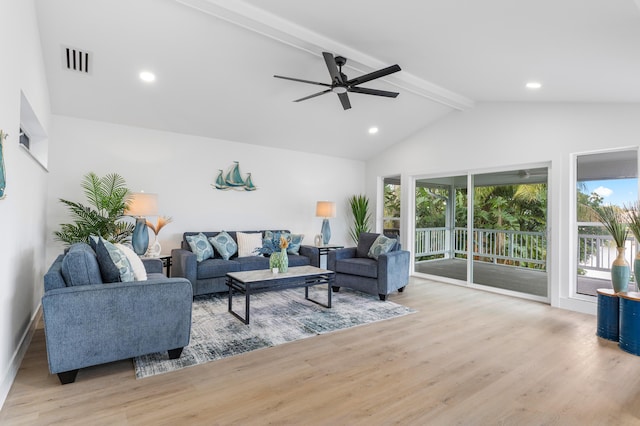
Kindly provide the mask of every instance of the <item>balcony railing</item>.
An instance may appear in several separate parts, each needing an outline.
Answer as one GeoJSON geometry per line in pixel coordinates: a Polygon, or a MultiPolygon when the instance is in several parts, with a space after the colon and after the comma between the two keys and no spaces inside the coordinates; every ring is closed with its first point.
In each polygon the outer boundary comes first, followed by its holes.
{"type": "MultiPolygon", "coordinates": [[[[544,269],[546,265],[546,237],[544,232],[526,232],[505,230],[483,229],[474,229],[473,234],[473,257],[490,261],[494,263],[506,263],[518,266],[533,266],[544,269]]],[[[468,233],[466,228],[454,228],[438,227],[416,229],[415,257],[437,256],[441,258],[450,258],[459,255],[467,255],[468,233]]]]}

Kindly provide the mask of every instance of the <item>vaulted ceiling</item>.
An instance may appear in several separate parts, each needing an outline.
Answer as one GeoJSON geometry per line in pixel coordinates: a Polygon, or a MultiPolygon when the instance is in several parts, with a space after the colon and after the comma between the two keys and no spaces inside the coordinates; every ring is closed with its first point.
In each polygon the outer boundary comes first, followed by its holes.
{"type": "Polygon", "coordinates": [[[452,112],[473,108],[477,102],[494,101],[537,102],[640,102],[640,7],[632,0],[540,0],[533,2],[506,0],[434,0],[394,2],[379,0],[266,0],[36,0],[43,50],[53,112],[57,114],[267,146],[366,160],[452,112]],[[336,94],[330,93],[297,103],[291,101],[324,89],[319,86],[272,78],[274,74],[327,83],[331,80],[322,56],[323,50],[349,59],[343,71],[351,78],[397,63],[403,70],[362,86],[401,93],[396,99],[350,93],[352,109],[343,110],[336,94]],[[67,70],[66,47],[89,53],[89,73],[67,70]],[[137,75],[145,69],[156,75],[154,83],[143,83],[137,75]],[[528,90],[524,84],[533,80],[543,84],[539,90],[528,90]],[[367,132],[373,125],[380,129],[374,136],[367,132]]]}

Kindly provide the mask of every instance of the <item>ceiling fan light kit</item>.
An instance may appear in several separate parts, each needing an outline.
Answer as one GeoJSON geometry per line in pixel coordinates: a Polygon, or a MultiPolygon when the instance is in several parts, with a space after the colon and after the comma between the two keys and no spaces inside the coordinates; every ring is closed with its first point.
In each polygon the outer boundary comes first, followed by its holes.
{"type": "Polygon", "coordinates": [[[298,102],[313,98],[327,93],[332,92],[337,94],[344,110],[350,109],[351,105],[347,92],[394,98],[400,93],[360,87],[358,87],[360,84],[392,74],[401,70],[400,66],[394,65],[349,80],[346,75],[342,72],[342,66],[346,65],[347,59],[341,56],[334,57],[330,52],[323,52],[324,60],[332,80],[330,84],[276,75],[273,77],[299,82],[329,87],[327,89],[293,101],[298,102]]]}

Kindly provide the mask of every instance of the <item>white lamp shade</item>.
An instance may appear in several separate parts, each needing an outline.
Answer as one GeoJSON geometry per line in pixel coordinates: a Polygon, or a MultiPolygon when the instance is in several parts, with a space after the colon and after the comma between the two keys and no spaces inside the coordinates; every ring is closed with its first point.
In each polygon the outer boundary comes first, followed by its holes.
{"type": "Polygon", "coordinates": [[[128,207],[125,211],[126,215],[139,217],[144,216],[158,216],[158,198],[157,194],[139,192],[141,193],[132,193],[129,199],[128,207]]]}
{"type": "Polygon", "coordinates": [[[336,206],[335,202],[327,201],[318,201],[316,208],[316,216],[325,218],[336,217],[336,206]]]}

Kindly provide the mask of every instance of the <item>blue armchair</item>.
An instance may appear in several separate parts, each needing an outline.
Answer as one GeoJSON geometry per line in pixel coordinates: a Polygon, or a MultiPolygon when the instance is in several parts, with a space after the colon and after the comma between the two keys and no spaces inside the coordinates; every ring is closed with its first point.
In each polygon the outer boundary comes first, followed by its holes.
{"type": "Polygon", "coordinates": [[[192,300],[192,287],[190,282],[183,278],[167,278],[162,273],[162,262],[158,259],[143,259],[148,279],[143,281],[103,284],[95,252],[88,244],[80,243],[71,246],[67,253],[58,257],[44,276],[45,292],[42,299],[47,354],[50,372],[57,374],[61,384],[74,382],[79,369],[86,367],[156,352],[168,351],[169,358],[178,358],[190,339],[192,300]]]}
{"type": "Polygon", "coordinates": [[[368,256],[370,248],[379,235],[375,233],[361,233],[357,247],[345,248],[329,252],[327,259],[327,268],[336,272],[334,292],[339,291],[340,287],[346,287],[367,293],[377,295],[384,301],[391,292],[397,291],[402,292],[408,283],[409,277],[409,268],[410,252],[400,249],[400,244],[396,243],[389,252],[379,255],[377,260],[368,256]]]}

